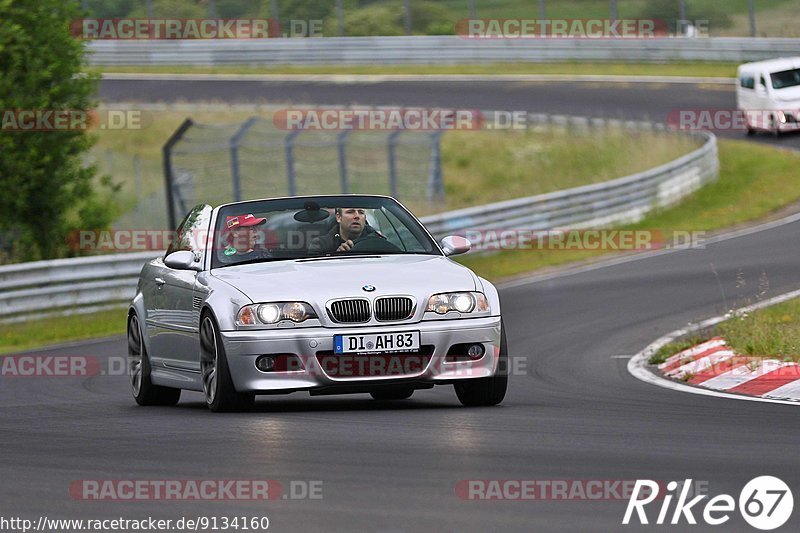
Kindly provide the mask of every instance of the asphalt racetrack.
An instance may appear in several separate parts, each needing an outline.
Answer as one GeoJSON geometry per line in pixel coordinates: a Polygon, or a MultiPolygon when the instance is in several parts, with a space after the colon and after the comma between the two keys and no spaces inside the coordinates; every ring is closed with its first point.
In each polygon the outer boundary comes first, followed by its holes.
{"type": "MultiPolygon", "coordinates": [[[[636,531],[643,527],[620,525],[628,501],[614,498],[602,501],[466,501],[455,492],[460,480],[691,480],[702,482],[710,494],[738,495],[747,481],[759,475],[776,475],[794,488],[800,488],[800,462],[796,458],[800,432],[800,411],[794,406],[730,400],[675,392],[640,382],[626,372],[627,358],[664,333],[755,300],[766,289],[765,298],[800,287],[800,221],[709,244],[706,248],[653,254],[631,261],[500,287],[510,352],[516,366],[505,402],[496,408],[462,408],[450,386],[417,392],[410,401],[377,402],[364,395],[313,398],[299,392],[285,397],[260,397],[253,413],[218,415],[207,412],[199,393],[185,393],[177,408],[139,408],[133,403],[125,375],[84,378],[4,378],[0,387],[3,507],[21,517],[116,518],[227,516],[268,516],[275,531],[636,531]],[[85,479],[275,479],[286,489],[292,481],[322,481],[322,499],[279,499],[275,501],[85,501],[70,495],[70,484],[85,479]]],[[[233,102],[263,101],[332,104],[394,104],[525,110],[583,115],[657,118],[676,108],[731,108],[732,87],[584,84],[404,83],[349,85],[224,82],[104,82],[100,92],[104,101],[215,100],[233,102]]],[[[97,356],[103,366],[126,355],[125,340],[120,338],[35,353],[97,356]]],[[[724,526],[660,526],[660,531],[754,531],[736,511],[724,526]]],[[[757,135],[756,140],[798,147],[800,138],[757,135]]],[[[797,531],[800,514],[796,511],[785,529],[797,531]]],[[[651,523],[658,514],[660,503],[647,507],[651,523]]]]}

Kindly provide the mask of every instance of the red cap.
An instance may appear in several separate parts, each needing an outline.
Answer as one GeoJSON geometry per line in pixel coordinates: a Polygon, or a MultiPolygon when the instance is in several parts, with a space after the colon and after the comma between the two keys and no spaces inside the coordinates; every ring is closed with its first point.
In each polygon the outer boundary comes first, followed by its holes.
{"type": "Polygon", "coordinates": [[[247,215],[231,216],[226,217],[226,227],[229,229],[237,227],[245,227],[254,226],[266,223],[266,218],[258,218],[251,214],[245,214],[247,215]]]}

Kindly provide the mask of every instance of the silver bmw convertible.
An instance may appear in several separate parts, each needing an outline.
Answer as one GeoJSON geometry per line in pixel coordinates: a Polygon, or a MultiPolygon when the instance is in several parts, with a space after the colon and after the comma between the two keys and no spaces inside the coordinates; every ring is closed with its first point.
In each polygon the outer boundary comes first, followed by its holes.
{"type": "Polygon", "coordinates": [[[469,241],[455,235],[436,242],[422,224],[399,202],[387,196],[345,195],[292,197],[238,202],[218,206],[198,205],[187,214],[165,255],[144,265],[128,315],[128,359],[133,396],[139,405],[176,405],[183,389],[202,392],[211,411],[239,411],[252,407],[255,396],[307,391],[312,395],[368,393],[376,400],[405,400],[417,390],[452,384],[461,403],[467,406],[498,405],[505,397],[508,375],[507,349],[497,289],[490,283],[448,257],[469,251],[469,241]]]}

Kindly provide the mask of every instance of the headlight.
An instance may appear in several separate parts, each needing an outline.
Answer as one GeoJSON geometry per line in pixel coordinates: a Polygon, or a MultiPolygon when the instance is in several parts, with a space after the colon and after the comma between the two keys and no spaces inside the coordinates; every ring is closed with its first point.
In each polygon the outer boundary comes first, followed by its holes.
{"type": "Polygon", "coordinates": [[[304,302],[274,302],[268,303],[252,304],[242,307],[238,313],[236,321],[240,325],[255,325],[264,324],[268,325],[275,324],[284,320],[290,320],[295,323],[300,323],[312,318],[317,318],[316,313],[310,305],[304,302]]]}
{"type": "Polygon", "coordinates": [[[476,313],[488,313],[490,310],[488,302],[484,294],[479,292],[458,292],[454,293],[447,293],[437,294],[430,297],[426,310],[428,312],[433,312],[440,315],[443,315],[451,311],[456,311],[463,314],[476,313]]]}

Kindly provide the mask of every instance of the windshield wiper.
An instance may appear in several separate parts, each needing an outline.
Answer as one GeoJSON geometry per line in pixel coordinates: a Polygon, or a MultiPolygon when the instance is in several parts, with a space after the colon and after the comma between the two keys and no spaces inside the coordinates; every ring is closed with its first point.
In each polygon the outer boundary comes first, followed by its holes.
{"type": "Polygon", "coordinates": [[[296,257],[279,257],[259,258],[244,260],[239,262],[233,263],[226,263],[220,264],[217,268],[245,265],[257,263],[268,262],[302,259],[305,256],[300,256],[296,257]]]}

